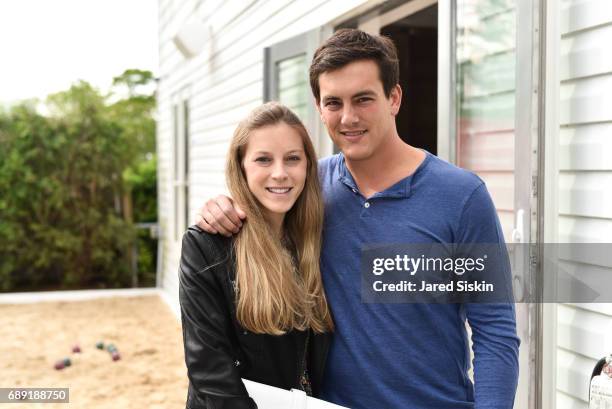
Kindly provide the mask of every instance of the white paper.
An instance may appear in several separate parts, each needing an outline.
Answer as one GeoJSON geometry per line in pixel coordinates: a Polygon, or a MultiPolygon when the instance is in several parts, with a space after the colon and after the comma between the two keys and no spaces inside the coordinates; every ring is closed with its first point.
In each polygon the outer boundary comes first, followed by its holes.
{"type": "Polygon", "coordinates": [[[257,404],[259,409],[348,409],[348,408],[334,404],[315,398],[309,397],[301,390],[292,389],[291,391],[244,379],[243,380],[249,395],[257,404]]]}
{"type": "Polygon", "coordinates": [[[612,409],[612,380],[606,375],[600,375],[594,377],[591,382],[590,391],[590,396],[589,409],[612,409]]]}

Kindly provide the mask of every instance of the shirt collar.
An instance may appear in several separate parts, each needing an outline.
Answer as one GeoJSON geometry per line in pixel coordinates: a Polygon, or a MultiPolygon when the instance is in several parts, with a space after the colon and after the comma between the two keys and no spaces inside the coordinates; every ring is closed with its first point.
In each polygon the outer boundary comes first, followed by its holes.
{"type": "MultiPolygon", "coordinates": [[[[432,155],[428,151],[422,150],[426,153],[426,157],[416,170],[410,175],[399,181],[385,190],[384,191],[375,193],[371,198],[383,197],[392,198],[409,198],[412,192],[415,178],[418,178],[418,174],[425,168],[432,155]]],[[[339,165],[338,180],[354,192],[360,192],[351,174],[346,165],[344,156],[341,152],[339,155],[339,165]]]]}

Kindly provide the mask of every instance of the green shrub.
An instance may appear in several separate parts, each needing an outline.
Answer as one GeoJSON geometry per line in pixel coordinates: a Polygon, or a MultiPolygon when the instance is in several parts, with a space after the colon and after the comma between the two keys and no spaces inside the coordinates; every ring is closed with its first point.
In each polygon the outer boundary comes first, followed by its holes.
{"type": "MultiPolygon", "coordinates": [[[[152,116],[154,97],[131,96],[113,104],[87,83],[79,82],[66,91],[50,96],[46,105],[49,115],[42,116],[31,106],[24,104],[0,114],[0,291],[19,291],[45,289],[124,287],[131,285],[131,249],[139,239],[133,221],[154,221],[156,217],[156,191],[154,147],[155,129],[152,116]]],[[[153,257],[141,251],[147,261],[153,257]]]]}

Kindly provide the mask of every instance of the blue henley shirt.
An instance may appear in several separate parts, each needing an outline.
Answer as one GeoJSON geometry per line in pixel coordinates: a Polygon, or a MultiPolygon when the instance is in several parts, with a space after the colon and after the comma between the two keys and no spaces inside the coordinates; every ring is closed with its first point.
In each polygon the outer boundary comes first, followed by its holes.
{"type": "Polygon", "coordinates": [[[342,153],[319,160],[319,170],[325,204],[325,217],[321,269],[326,292],[336,324],[335,335],[329,352],[323,390],[323,399],[355,409],[364,408],[452,409],[512,408],[518,377],[518,354],[519,340],[516,334],[514,305],[510,304],[369,304],[361,302],[360,256],[363,245],[382,243],[503,243],[503,236],[493,203],[482,180],[475,175],[427,153],[425,160],[412,175],[367,199],[362,195],[347,168],[342,153]],[[475,389],[468,376],[470,355],[465,319],[471,326],[474,355],[475,389]]]}

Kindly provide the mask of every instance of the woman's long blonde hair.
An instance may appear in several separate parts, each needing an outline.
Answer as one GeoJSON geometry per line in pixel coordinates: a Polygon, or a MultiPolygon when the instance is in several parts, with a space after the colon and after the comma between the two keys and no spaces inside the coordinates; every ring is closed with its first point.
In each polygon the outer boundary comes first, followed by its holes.
{"type": "Polygon", "coordinates": [[[323,215],[323,206],[318,177],[316,155],[308,134],[301,121],[290,109],[276,102],[269,102],[255,109],[236,128],[229,148],[226,171],[226,179],[230,194],[244,210],[247,216],[239,233],[235,236],[234,247],[236,265],[237,315],[238,322],[245,328],[253,332],[280,335],[293,329],[302,330],[310,328],[319,333],[333,331],[333,324],[322,284],[319,262],[323,215]],[[303,142],[307,163],[305,186],[295,203],[286,215],[284,221],[284,236],[294,245],[294,255],[273,232],[264,215],[263,207],[249,189],[242,164],[250,133],[254,130],[284,122],[297,131],[303,142]]]}

